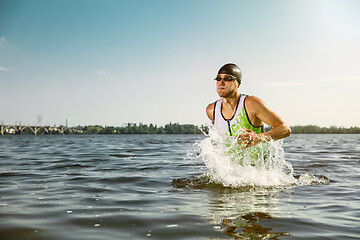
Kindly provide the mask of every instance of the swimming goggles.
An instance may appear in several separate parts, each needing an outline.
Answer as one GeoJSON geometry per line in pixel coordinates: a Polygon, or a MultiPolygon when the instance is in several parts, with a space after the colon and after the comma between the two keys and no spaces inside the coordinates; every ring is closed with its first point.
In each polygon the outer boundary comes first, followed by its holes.
{"type": "Polygon", "coordinates": [[[214,80],[218,82],[222,80],[224,80],[224,82],[230,82],[236,80],[236,77],[232,76],[229,76],[222,78],[218,76],[214,79],[214,80]]]}

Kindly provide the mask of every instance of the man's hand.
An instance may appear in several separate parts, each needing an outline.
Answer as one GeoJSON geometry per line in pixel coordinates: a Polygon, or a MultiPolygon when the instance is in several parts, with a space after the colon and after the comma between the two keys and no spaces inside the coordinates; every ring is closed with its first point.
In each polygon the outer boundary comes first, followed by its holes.
{"type": "Polygon", "coordinates": [[[244,150],[249,147],[251,147],[263,141],[266,141],[260,135],[249,129],[245,129],[244,127],[245,133],[243,134],[241,134],[237,136],[236,137],[237,140],[239,145],[244,144],[246,145],[240,149],[244,150]]]}

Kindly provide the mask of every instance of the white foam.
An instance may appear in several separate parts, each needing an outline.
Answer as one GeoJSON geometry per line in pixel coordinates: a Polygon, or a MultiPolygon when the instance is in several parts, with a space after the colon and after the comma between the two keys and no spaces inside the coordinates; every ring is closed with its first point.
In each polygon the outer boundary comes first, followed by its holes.
{"type": "Polygon", "coordinates": [[[282,145],[282,141],[271,141],[267,143],[262,143],[253,148],[249,148],[245,151],[241,150],[236,141],[237,140],[227,140],[217,133],[213,127],[210,127],[208,137],[198,143],[201,150],[200,156],[208,169],[207,176],[214,182],[221,184],[226,187],[262,186],[267,187],[296,184],[297,180],[293,176],[293,169],[290,163],[286,162],[282,145]]]}

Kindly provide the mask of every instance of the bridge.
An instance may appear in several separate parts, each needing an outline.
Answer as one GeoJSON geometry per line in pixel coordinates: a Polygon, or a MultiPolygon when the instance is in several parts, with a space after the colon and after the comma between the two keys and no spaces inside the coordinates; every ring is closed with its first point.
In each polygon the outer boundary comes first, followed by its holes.
{"type": "Polygon", "coordinates": [[[0,125],[0,131],[1,135],[8,134],[21,134],[26,131],[26,132],[30,132],[35,135],[39,133],[44,134],[50,134],[54,133],[63,134],[66,132],[75,133],[82,133],[83,131],[82,127],[76,127],[56,126],[32,126],[12,125],[0,125]]]}

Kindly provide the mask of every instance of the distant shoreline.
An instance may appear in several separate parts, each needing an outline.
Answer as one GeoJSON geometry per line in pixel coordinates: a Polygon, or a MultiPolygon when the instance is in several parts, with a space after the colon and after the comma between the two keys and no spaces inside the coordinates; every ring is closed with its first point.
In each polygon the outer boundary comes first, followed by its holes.
{"type": "MultiPolygon", "coordinates": [[[[38,126],[38,129],[35,135],[40,134],[74,134],[78,135],[97,134],[202,134],[208,132],[208,127],[203,125],[199,126],[191,124],[170,123],[163,126],[158,126],[154,124],[146,125],[148,124],[141,124],[128,123],[121,127],[94,125],[84,126],[80,126],[69,128],[64,126],[54,127],[42,127],[38,126]]],[[[292,134],[360,134],[360,127],[352,127],[348,128],[332,126],[330,127],[321,127],[314,125],[306,125],[304,126],[290,126],[292,134]]],[[[13,128],[9,127],[1,133],[5,135],[16,134],[20,134],[25,135],[34,134],[34,131],[31,131],[30,128],[24,128],[24,126],[22,131],[17,130],[22,126],[12,126],[13,128]]],[[[269,127],[265,127],[265,131],[269,130],[269,127]]],[[[1,125],[2,128],[5,125],[1,125]]]]}
{"type": "Polygon", "coordinates": [[[326,127],[321,127],[314,125],[308,125],[304,126],[292,126],[290,127],[293,134],[360,134],[360,127],[353,127],[347,128],[334,126],[326,127]]]}

